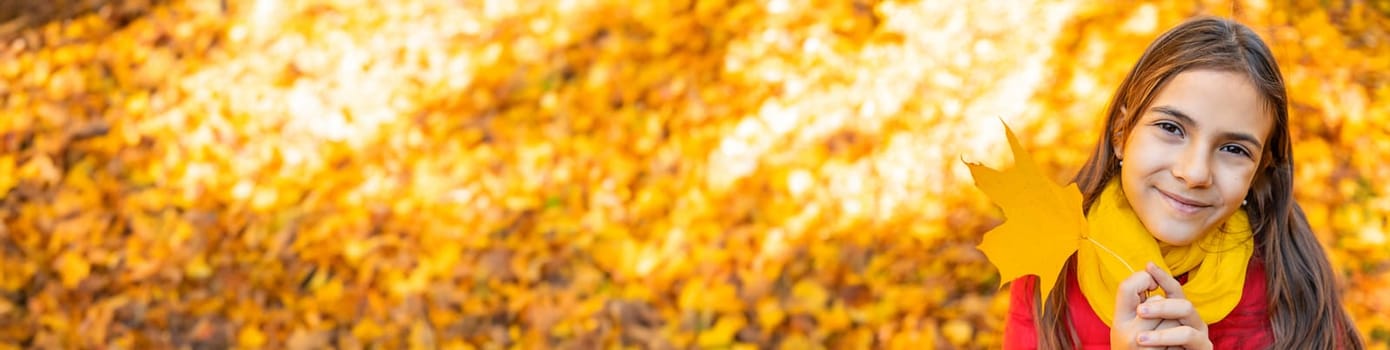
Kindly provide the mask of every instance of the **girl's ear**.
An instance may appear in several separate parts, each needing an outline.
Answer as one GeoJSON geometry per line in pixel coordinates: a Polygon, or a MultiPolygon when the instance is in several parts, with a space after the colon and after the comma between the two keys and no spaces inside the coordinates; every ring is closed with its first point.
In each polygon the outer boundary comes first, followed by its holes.
{"type": "MultiPolygon", "coordinates": [[[[1110,137],[1112,141],[1112,152],[1119,160],[1123,160],[1123,147],[1126,140],[1124,139],[1121,130],[1124,128],[1120,127],[1115,129],[1115,134],[1110,137]]],[[[1121,115],[1116,119],[1122,122],[1127,119],[1127,107],[1121,106],[1119,111],[1121,115]]]]}

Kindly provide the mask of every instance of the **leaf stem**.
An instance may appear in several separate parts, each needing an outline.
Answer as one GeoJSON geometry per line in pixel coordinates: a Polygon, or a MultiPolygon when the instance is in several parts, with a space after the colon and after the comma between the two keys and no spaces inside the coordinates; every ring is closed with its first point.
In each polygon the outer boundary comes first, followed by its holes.
{"type": "Polygon", "coordinates": [[[1106,252],[1118,260],[1132,273],[1136,271],[1132,266],[1128,264],[1126,260],[1124,259],[1111,249],[1089,237],[1085,237],[1085,239],[1106,252]]]}

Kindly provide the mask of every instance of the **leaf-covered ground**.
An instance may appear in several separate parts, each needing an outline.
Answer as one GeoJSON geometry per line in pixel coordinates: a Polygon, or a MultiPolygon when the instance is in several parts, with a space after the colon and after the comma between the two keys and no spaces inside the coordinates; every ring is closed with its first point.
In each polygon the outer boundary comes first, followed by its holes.
{"type": "Polygon", "coordinates": [[[865,348],[998,347],[1007,298],[997,297],[998,274],[974,247],[1001,216],[972,185],[961,158],[998,165],[1007,162],[999,117],[1007,121],[1055,179],[1069,179],[1095,141],[1102,105],[1150,39],[1193,13],[1231,16],[1258,29],[1275,50],[1292,92],[1298,196],[1346,284],[1346,304],[1374,349],[1390,344],[1390,107],[1390,7],[1381,2],[1260,1],[1091,4],[1081,1],[865,1],[778,0],[614,1],[123,0],[61,0],[72,8],[0,7],[0,179],[0,348],[370,348],[701,347],[865,348]]]}

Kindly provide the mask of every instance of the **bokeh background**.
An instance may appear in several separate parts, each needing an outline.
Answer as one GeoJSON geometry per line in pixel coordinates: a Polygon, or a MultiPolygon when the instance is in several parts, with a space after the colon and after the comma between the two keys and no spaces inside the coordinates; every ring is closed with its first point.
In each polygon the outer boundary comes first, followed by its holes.
{"type": "Polygon", "coordinates": [[[1128,2],[1053,1],[587,0],[522,1],[216,0],[4,0],[0,12],[0,348],[611,348],[998,348],[1008,293],[998,293],[998,274],[974,246],[1002,216],[972,184],[961,159],[999,166],[1010,162],[999,120],[1007,121],[1058,182],[1070,179],[1097,138],[1103,105],[1146,45],[1162,31],[1197,13],[1230,17],[1252,26],[1270,43],[1289,85],[1297,167],[1296,194],[1344,281],[1345,303],[1374,349],[1387,349],[1390,331],[1390,3],[1304,0],[1128,2]]]}

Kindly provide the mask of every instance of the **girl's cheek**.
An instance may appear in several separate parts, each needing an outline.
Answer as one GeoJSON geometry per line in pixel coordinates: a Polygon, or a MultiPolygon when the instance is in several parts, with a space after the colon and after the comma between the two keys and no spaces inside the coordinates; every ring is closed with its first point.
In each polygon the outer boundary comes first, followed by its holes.
{"type": "Polygon", "coordinates": [[[1253,186],[1253,180],[1255,173],[1253,167],[1245,164],[1227,164],[1217,171],[1218,188],[1222,191],[1223,200],[1227,203],[1233,206],[1239,206],[1253,186]]]}
{"type": "Polygon", "coordinates": [[[1127,150],[1126,159],[1133,159],[1133,162],[1126,162],[1125,165],[1134,164],[1131,166],[1144,168],[1135,170],[1151,171],[1153,167],[1163,167],[1175,160],[1172,158],[1182,153],[1182,145],[1167,141],[1162,139],[1160,135],[1152,135],[1152,133],[1147,133],[1134,138],[1131,146],[1127,150]]]}

